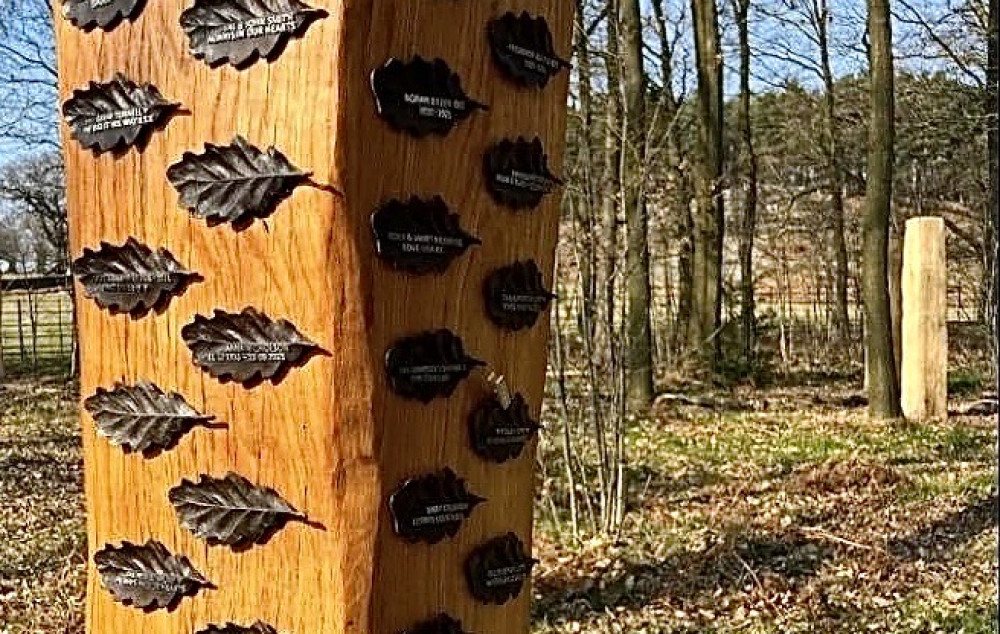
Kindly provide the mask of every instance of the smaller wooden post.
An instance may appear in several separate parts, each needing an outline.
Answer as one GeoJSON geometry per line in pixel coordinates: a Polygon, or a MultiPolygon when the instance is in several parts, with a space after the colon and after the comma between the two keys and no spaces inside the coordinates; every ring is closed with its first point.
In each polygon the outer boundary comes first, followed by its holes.
{"type": "Polygon", "coordinates": [[[907,220],[905,233],[902,281],[902,359],[901,404],[904,415],[907,419],[920,421],[947,418],[947,282],[944,223],[941,218],[920,217],[907,220]]]}

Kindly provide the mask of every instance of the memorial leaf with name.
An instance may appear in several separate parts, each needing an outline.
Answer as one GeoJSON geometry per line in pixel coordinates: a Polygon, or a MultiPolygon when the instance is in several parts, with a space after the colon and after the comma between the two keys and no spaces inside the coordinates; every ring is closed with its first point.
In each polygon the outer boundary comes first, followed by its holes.
{"type": "Polygon", "coordinates": [[[291,195],[296,187],[307,182],[310,175],[296,167],[279,151],[273,147],[263,151],[247,142],[243,137],[237,135],[230,145],[222,146],[207,143],[203,154],[185,152],[180,161],[170,166],[167,171],[167,178],[180,195],[179,202],[195,216],[205,219],[210,226],[228,222],[239,228],[250,223],[255,219],[262,219],[271,215],[279,203],[291,195]]]}
{"type": "Polygon", "coordinates": [[[419,623],[404,630],[401,634],[468,634],[462,627],[462,622],[445,613],[439,613],[436,617],[419,623]]]}
{"type": "Polygon", "coordinates": [[[371,85],[375,98],[378,114],[393,127],[417,137],[422,137],[431,134],[445,135],[458,123],[469,117],[475,110],[488,109],[485,105],[469,98],[463,90],[459,76],[453,72],[444,60],[436,59],[429,61],[415,55],[408,63],[392,57],[371,73],[371,85]]]}
{"type": "Polygon", "coordinates": [[[518,457],[527,443],[531,441],[542,427],[530,415],[527,402],[520,393],[513,395],[509,406],[505,408],[495,396],[490,396],[479,404],[469,416],[469,429],[472,447],[475,453],[487,461],[501,463],[518,457]]]}
{"type": "Polygon", "coordinates": [[[162,247],[154,251],[131,236],[123,245],[117,246],[102,242],[98,250],[85,248],[82,256],[73,262],[72,269],[84,288],[85,295],[93,300],[102,308],[115,312],[123,312],[140,315],[152,309],[163,307],[172,295],[178,294],[199,275],[188,270],[166,249],[162,247]]]}
{"type": "Polygon", "coordinates": [[[257,486],[238,474],[228,473],[225,477],[219,478],[203,475],[197,483],[186,480],[169,490],[168,499],[174,507],[182,526],[212,545],[222,544],[236,548],[262,543],[291,520],[305,520],[305,516],[300,513],[271,488],[257,486]]]}
{"type": "Polygon", "coordinates": [[[488,22],[487,32],[493,59],[503,73],[516,82],[529,86],[544,87],[553,76],[569,66],[569,62],[559,57],[555,52],[552,34],[544,17],[533,17],[526,12],[517,15],[512,12],[507,12],[501,17],[488,22]]]}
{"type": "Polygon", "coordinates": [[[195,569],[186,557],[172,554],[162,543],[151,540],[142,546],[125,541],[119,547],[108,545],[94,554],[94,562],[103,584],[118,602],[147,610],[172,607],[184,596],[194,596],[200,589],[213,586],[202,574],[195,569]]]}
{"type": "Polygon", "coordinates": [[[510,265],[496,270],[486,277],[483,288],[485,303],[489,318],[500,327],[516,331],[532,326],[537,322],[539,316],[556,296],[545,288],[541,272],[534,260],[517,261],[510,265]]]}
{"type": "Polygon", "coordinates": [[[414,542],[421,541],[432,544],[436,543],[447,537],[453,537],[458,531],[462,523],[484,499],[469,492],[464,479],[460,478],[448,467],[438,472],[429,474],[408,480],[389,497],[389,507],[393,521],[393,528],[397,535],[414,542]]]}
{"type": "Polygon", "coordinates": [[[449,397],[461,381],[475,368],[486,364],[465,354],[461,339],[449,330],[443,329],[401,339],[387,351],[385,362],[391,386],[399,395],[428,403],[436,397],[449,397]]]}
{"type": "Polygon", "coordinates": [[[64,0],[62,7],[63,15],[75,26],[89,31],[95,27],[99,27],[106,30],[118,24],[120,20],[133,17],[146,0],[64,0]]]}
{"type": "Polygon", "coordinates": [[[119,73],[111,81],[104,83],[91,82],[87,88],[74,90],[72,96],[62,105],[62,113],[70,129],[70,135],[86,148],[101,152],[124,148],[143,143],[151,130],[165,123],[178,109],[180,104],[166,100],[152,84],[138,84],[119,73]]]}
{"type": "Polygon", "coordinates": [[[214,416],[203,414],[195,409],[177,392],[167,393],[151,382],[140,381],[133,385],[118,383],[110,390],[98,387],[93,395],[84,400],[83,404],[94,420],[97,433],[107,438],[113,445],[122,447],[126,451],[138,451],[149,454],[170,448],[185,434],[196,426],[208,425],[215,420],[214,416]]]}
{"type": "Polygon", "coordinates": [[[303,364],[311,353],[319,351],[318,345],[307,339],[286,319],[275,320],[249,306],[240,313],[231,313],[216,309],[212,317],[196,315],[193,321],[182,328],[181,336],[193,354],[194,363],[221,381],[232,380],[248,385],[263,380],[278,381],[290,367],[303,364]]]}
{"type": "Polygon", "coordinates": [[[545,195],[551,192],[562,181],[550,172],[547,158],[540,139],[536,137],[530,142],[519,136],[515,141],[505,139],[489,148],[484,156],[484,171],[488,190],[497,202],[517,210],[536,207],[545,195]]]}
{"type": "Polygon", "coordinates": [[[235,67],[242,68],[261,58],[272,60],[278,56],[291,38],[303,36],[311,23],[328,15],[326,11],[311,7],[297,0],[195,0],[195,4],[180,15],[180,24],[187,36],[192,54],[212,66],[228,62],[235,67]]]}
{"type": "Polygon", "coordinates": [[[374,236],[376,254],[395,268],[417,274],[443,272],[453,260],[463,254],[469,246],[481,244],[480,240],[461,228],[459,215],[451,212],[442,198],[438,196],[428,199],[422,199],[414,196],[405,202],[394,199],[382,205],[372,214],[371,223],[374,236]]]}
{"type": "Polygon", "coordinates": [[[505,604],[519,594],[533,567],[538,562],[526,553],[524,544],[513,532],[506,535],[492,539],[475,549],[466,560],[465,573],[471,594],[482,603],[500,605],[505,604]]]}
{"type": "Polygon", "coordinates": [[[196,634],[278,634],[278,631],[272,626],[260,621],[258,621],[249,626],[243,626],[232,623],[227,623],[223,625],[210,625],[198,631],[196,634]]]}

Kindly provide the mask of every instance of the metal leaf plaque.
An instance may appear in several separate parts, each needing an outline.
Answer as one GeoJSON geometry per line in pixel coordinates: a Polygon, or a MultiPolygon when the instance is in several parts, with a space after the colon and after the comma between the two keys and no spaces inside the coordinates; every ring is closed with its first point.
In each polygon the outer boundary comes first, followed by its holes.
{"type": "Polygon", "coordinates": [[[552,191],[561,181],[549,171],[546,155],[539,137],[530,142],[519,136],[515,141],[506,139],[489,148],[484,157],[484,168],[487,186],[493,198],[498,202],[514,209],[535,208],[541,201],[544,195],[552,191]]]}
{"type": "Polygon", "coordinates": [[[443,272],[453,260],[461,255],[469,246],[481,244],[481,240],[461,229],[458,214],[451,213],[441,197],[437,196],[430,199],[411,198],[406,202],[393,199],[379,207],[372,215],[371,222],[377,255],[395,268],[418,274],[443,272]]]}
{"type": "Polygon", "coordinates": [[[151,540],[141,546],[124,541],[119,547],[108,545],[94,554],[94,562],[104,585],[118,602],[149,610],[173,607],[182,597],[195,595],[201,588],[212,587],[211,583],[193,567],[186,557],[171,554],[162,543],[151,540]]]}
{"type": "Polygon", "coordinates": [[[283,154],[271,146],[266,152],[250,144],[242,136],[237,136],[229,146],[222,146],[206,143],[204,154],[184,153],[181,160],[168,168],[167,177],[180,196],[180,203],[194,215],[205,219],[211,227],[227,221],[238,228],[248,225],[254,220],[268,217],[282,200],[288,197],[297,186],[306,182],[310,175],[291,164],[283,154]]]}
{"type": "Polygon", "coordinates": [[[444,613],[440,613],[435,618],[421,622],[401,632],[401,634],[467,634],[463,629],[460,621],[444,613]]]}
{"type": "Polygon", "coordinates": [[[140,316],[152,309],[165,307],[171,296],[178,294],[192,281],[197,278],[197,274],[184,268],[167,249],[161,248],[154,252],[147,246],[130,237],[122,246],[115,246],[102,241],[99,250],[84,249],[83,255],[73,262],[72,269],[83,285],[86,296],[91,298],[102,308],[115,312],[125,312],[140,316]]]}
{"type": "Polygon", "coordinates": [[[539,316],[556,296],[545,288],[541,272],[534,260],[516,261],[511,265],[496,270],[487,277],[484,283],[484,296],[488,316],[498,326],[515,331],[532,326],[536,323],[539,316]]]}
{"type": "Polygon", "coordinates": [[[180,104],[167,101],[152,84],[138,84],[118,73],[112,81],[105,83],[91,82],[87,88],[74,90],[72,97],[62,104],[62,112],[70,130],[71,136],[87,148],[100,152],[143,144],[149,131],[165,123],[178,108],[180,104]]]}
{"type": "Polygon", "coordinates": [[[449,467],[440,471],[408,480],[389,497],[389,505],[395,533],[413,542],[421,541],[433,544],[447,537],[453,537],[478,504],[486,500],[468,492],[464,478],[459,478],[449,467]]]}
{"type": "Polygon", "coordinates": [[[306,520],[304,516],[279,496],[273,489],[257,486],[238,474],[228,473],[223,479],[202,475],[198,483],[184,480],[169,491],[168,497],[176,512],[182,526],[213,545],[223,544],[236,548],[262,543],[291,520],[306,520]]]}
{"type": "Polygon", "coordinates": [[[437,397],[449,397],[462,379],[466,379],[473,368],[485,365],[483,362],[469,356],[465,352],[460,338],[450,331],[443,329],[402,339],[387,351],[385,363],[392,388],[400,395],[427,403],[437,397]]]}
{"type": "Polygon", "coordinates": [[[531,418],[525,398],[519,393],[514,395],[508,408],[504,408],[496,397],[492,396],[482,401],[469,416],[469,427],[473,451],[485,460],[496,463],[501,463],[519,456],[525,446],[537,433],[541,426],[531,418]]]}
{"type": "Polygon", "coordinates": [[[192,54],[212,66],[227,62],[238,68],[246,67],[261,57],[269,61],[277,57],[292,37],[302,37],[312,22],[328,15],[326,11],[313,8],[297,0],[195,0],[195,4],[180,15],[180,25],[187,35],[192,54]]]}
{"type": "Polygon", "coordinates": [[[199,631],[195,634],[278,634],[277,630],[272,626],[260,621],[258,621],[249,626],[242,626],[232,623],[228,623],[224,625],[210,625],[199,631]]]}
{"type": "Polygon", "coordinates": [[[217,310],[211,318],[196,314],[194,321],[182,327],[181,336],[192,352],[195,364],[222,381],[233,380],[248,386],[267,379],[277,384],[290,367],[306,363],[310,354],[319,350],[318,345],[307,339],[289,322],[283,319],[275,321],[250,306],[238,314],[217,310]]]}
{"type": "Polygon", "coordinates": [[[95,26],[107,30],[115,26],[122,18],[132,18],[144,3],[144,0],[65,0],[62,9],[64,17],[76,26],[85,30],[92,30],[95,26]]]}
{"type": "Polygon", "coordinates": [[[504,74],[518,83],[530,86],[544,87],[550,78],[569,66],[568,62],[555,54],[552,35],[546,20],[542,17],[533,18],[526,11],[517,16],[512,12],[508,12],[501,17],[488,22],[487,32],[493,59],[504,74]]]}
{"type": "Polygon", "coordinates": [[[378,114],[396,129],[421,137],[431,133],[445,135],[458,123],[470,116],[477,109],[487,109],[485,105],[469,98],[463,90],[459,76],[451,70],[445,61],[437,58],[430,62],[416,55],[411,61],[405,63],[392,57],[371,73],[371,86],[375,97],[378,114]]]}
{"type": "Polygon", "coordinates": [[[466,560],[465,570],[470,591],[474,597],[483,603],[502,605],[518,595],[537,560],[531,558],[526,552],[523,542],[512,532],[493,539],[475,549],[466,560]]]}
{"type": "Polygon", "coordinates": [[[196,426],[209,424],[214,420],[214,416],[202,414],[191,406],[181,395],[175,392],[167,393],[151,382],[140,381],[133,385],[116,383],[111,391],[99,387],[93,395],[84,400],[84,407],[92,416],[99,434],[109,439],[111,444],[122,447],[126,451],[140,451],[148,455],[170,448],[185,434],[196,426]]]}

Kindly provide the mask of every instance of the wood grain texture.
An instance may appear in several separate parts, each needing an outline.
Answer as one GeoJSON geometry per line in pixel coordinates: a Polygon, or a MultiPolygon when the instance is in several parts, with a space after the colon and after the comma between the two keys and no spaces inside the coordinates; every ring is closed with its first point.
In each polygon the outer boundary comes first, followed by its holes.
{"type": "Polygon", "coordinates": [[[451,612],[473,633],[513,634],[527,631],[530,587],[506,607],[480,606],[468,594],[461,565],[473,546],[511,530],[530,540],[533,493],[533,451],[503,465],[486,464],[469,449],[466,417],[488,388],[474,375],[451,398],[426,404],[400,399],[389,390],[382,364],[385,350],[396,338],[433,328],[449,327],[462,337],[469,353],[490,363],[540,412],[546,360],[547,323],[519,333],[503,333],[487,320],[481,286],[488,273],[517,259],[536,258],[550,284],[559,212],[558,192],[533,211],[514,213],[493,203],[483,184],[481,161],[486,146],[504,137],[540,135],[558,174],[565,127],[566,71],[541,91],[518,87],[502,77],[489,58],[485,23],[509,9],[543,15],[553,28],[557,52],[568,56],[572,3],[518,0],[517,4],[439,0],[309,2],[329,12],[271,63],[259,62],[245,70],[210,68],[190,55],[178,21],[186,0],[159,0],[110,32],[84,32],[57,18],[61,95],[120,71],[136,81],[148,81],[189,110],[152,135],[145,150],[95,156],[72,141],[64,128],[73,256],[103,240],[119,244],[132,235],[154,248],[165,245],[183,264],[205,276],[163,310],[139,319],[106,313],[78,292],[83,398],[118,381],[151,380],[229,425],[224,429],[195,428],[174,449],[152,459],[125,454],[96,435],[92,419],[83,417],[90,555],[108,543],[156,539],[186,557],[218,587],[181,602],[175,611],[146,613],[114,603],[90,567],[86,619],[90,634],[176,634],[193,632],[209,623],[268,621],[280,631],[299,634],[392,633],[440,611],[451,612]],[[301,186],[267,219],[237,233],[225,225],[211,228],[182,209],[164,173],[186,151],[202,152],[204,143],[228,144],[237,133],[262,149],[273,144],[295,164],[343,193],[301,186]],[[236,313],[248,305],[289,321],[328,352],[295,369],[279,384],[264,383],[251,389],[220,383],[195,367],[179,333],[186,323],[217,308],[236,313]],[[321,527],[292,522],[265,545],[242,552],[207,545],[179,526],[166,493],[183,478],[231,471],[274,489],[321,527]],[[391,56],[405,59],[414,54],[448,60],[471,97],[489,104],[491,111],[476,113],[443,138],[410,139],[377,119],[368,83],[370,71],[391,56]],[[377,204],[392,197],[440,194],[484,244],[467,252],[439,276],[415,277],[390,269],[375,258],[368,219],[377,204]],[[486,498],[455,537],[435,546],[406,543],[392,534],[385,499],[404,479],[445,466],[468,479],[471,490],[486,498]]]}
{"type": "Polygon", "coordinates": [[[901,404],[904,416],[909,420],[922,421],[947,418],[947,370],[948,354],[947,331],[947,278],[945,225],[941,218],[922,217],[909,219],[905,226],[902,273],[902,347],[901,404]]]}

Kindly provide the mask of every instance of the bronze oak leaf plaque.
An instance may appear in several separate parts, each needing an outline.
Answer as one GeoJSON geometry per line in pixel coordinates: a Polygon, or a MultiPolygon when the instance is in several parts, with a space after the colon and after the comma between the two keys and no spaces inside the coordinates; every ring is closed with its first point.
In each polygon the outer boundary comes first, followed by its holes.
{"type": "Polygon", "coordinates": [[[278,634],[277,630],[272,626],[260,621],[258,621],[249,626],[243,626],[232,623],[227,623],[223,625],[209,625],[195,633],[198,634],[278,634]]]}
{"type": "Polygon", "coordinates": [[[545,195],[551,192],[561,181],[549,171],[547,155],[543,149],[541,141],[537,137],[530,142],[519,136],[515,141],[505,139],[489,148],[484,156],[484,171],[488,190],[497,202],[516,210],[536,207],[545,195]]]}
{"type": "Polygon", "coordinates": [[[132,18],[144,4],[146,0],[65,0],[62,6],[63,16],[76,26],[88,31],[96,27],[108,30],[116,25],[124,18],[132,18]]]}
{"type": "Polygon", "coordinates": [[[502,17],[491,20],[488,24],[487,31],[493,59],[504,74],[514,81],[529,86],[544,87],[553,76],[569,66],[568,62],[557,55],[554,49],[553,38],[546,20],[542,17],[533,17],[526,12],[516,15],[512,12],[507,12],[502,17]]]}
{"type": "Polygon", "coordinates": [[[519,594],[533,567],[538,562],[526,554],[524,543],[513,533],[509,533],[503,536],[491,539],[474,550],[467,558],[465,568],[467,581],[471,594],[482,603],[501,605],[508,602],[519,594]]]}
{"type": "Polygon", "coordinates": [[[464,479],[460,478],[448,467],[440,471],[408,480],[389,497],[389,506],[395,532],[409,541],[421,541],[433,544],[447,537],[453,537],[478,504],[486,500],[469,492],[464,479]]]}
{"type": "Polygon", "coordinates": [[[468,97],[462,88],[459,76],[451,70],[445,60],[437,59],[429,61],[415,55],[408,63],[392,57],[371,73],[371,86],[375,97],[377,113],[394,128],[418,137],[430,134],[445,135],[458,123],[469,117],[475,110],[486,109],[486,106],[468,97]]]}
{"type": "Polygon", "coordinates": [[[74,90],[72,96],[62,105],[62,113],[70,129],[70,135],[86,148],[101,152],[142,144],[151,130],[164,124],[178,108],[180,104],[166,100],[152,84],[138,84],[119,73],[111,81],[104,83],[91,82],[87,88],[74,90]]]}
{"type": "Polygon", "coordinates": [[[148,455],[170,448],[185,434],[196,426],[209,424],[214,420],[214,416],[202,414],[195,409],[177,392],[167,393],[151,382],[140,381],[133,385],[117,384],[110,391],[99,387],[93,395],[84,400],[84,407],[94,419],[97,432],[108,439],[114,445],[122,447],[125,451],[140,451],[148,455]]]}
{"type": "Polygon", "coordinates": [[[290,520],[305,520],[305,516],[300,513],[272,489],[255,485],[245,478],[235,473],[230,473],[220,479],[203,474],[197,484],[186,479],[169,491],[168,498],[175,510],[182,526],[213,545],[222,544],[237,548],[263,543],[290,520]]]}
{"type": "Polygon", "coordinates": [[[408,628],[399,634],[469,634],[463,630],[461,621],[458,620],[445,613],[439,613],[436,617],[418,623],[408,628]]]}
{"type": "Polygon", "coordinates": [[[495,396],[488,397],[473,410],[469,418],[469,429],[472,447],[475,453],[489,462],[502,463],[519,456],[527,443],[531,441],[541,427],[529,414],[528,406],[522,395],[518,393],[511,400],[509,407],[505,408],[495,396]]]}
{"type": "Polygon", "coordinates": [[[443,272],[453,260],[463,254],[469,246],[481,244],[481,240],[461,229],[458,214],[451,213],[442,197],[436,196],[430,199],[412,198],[405,202],[394,199],[382,205],[372,214],[371,223],[374,236],[376,254],[395,268],[417,274],[443,272]]]}
{"type": "Polygon", "coordinates": [[[162,543],[152,540],[143,545],[138,545],[125,541],[119,547],[108,545],[94,554],[94,562],[103,584],[118,602],[148,610],[172,607],[185,596],[194,596],[200,589],[213,586],[202,574],[195,569],[187,558],[170,553],[162,543]]]}
{"type": "Polygon", "coordinates": [[[188,270],[165,248],[160,248],[155,251],[131,237],[123,245],[117,246],[102,242],[98,250],[84,249],[83,255],[73,262],[72,269],[84,288],[85,295],[91,298],[102,308],[115,312],[124,312],[139,316],[151,310],[164,307],[172,296],[180,293],[192,281],[198,278],[197,274],[188,270]]]}
{"type": "Polygon", "coordinates": [[[556,296],[545,288],[541,272],[534,260],[519,261],[496,270],[486,277],[483,288],[485,303],[488,316],[498,326],[511,330],[519,330],[533,326],[537,321],[539,316],[556,296]]]}
{"type": "Polygon", "coordinates": [[[238,228],[246,227],[256,219],[262,219],[271,215],[279,203],[289,196],[296,187],[308,181],[310,174],[297,169],[281,152],[272,147],[264,151],[250,144],[242,136],[236,136],[231,145],[221,146],[207,143],[203,154],[185,152],[180,160],[167,168],[167,178],[179,194],[180,203],[195,216],[205,219],[210,227],[227,222],[238,228]]]}
{"type": "Polygon", "coordinates": [[[231,313],[216,309],[212,317],[196,315],[193,321],[182,328],[181,336],[193,354],[194,363],[213,376],[223,381],[234,380],[249,388],[262,380],[280,381],[289,368],[304,364],[312,353],[320,351],[318,345],[307,339],[287,320],[275,320],[249,306],[239,313],[231,313]]]}
{"type": "Polygon", "coordinates": [[[312,22],[328,15],[326,11],[311,7],[297,0],[195,0],[195,4],[180,15],[180,25],[188,37],[192,54],[213,67],[226,62],[242,69],[261,57],[270,61],[277,57],[291,38],[301,37],[312,22]]]}
{"type": "Polygon", "coordinates": [[[449,397],[459,383],[475,368],[486,364],[465,354],[461,339],[449,330],[443,329],[404,338],[396,342],[386,353],[385,363],[391,386],[400,395],[427,403],[437,397],[449,397]]]}

